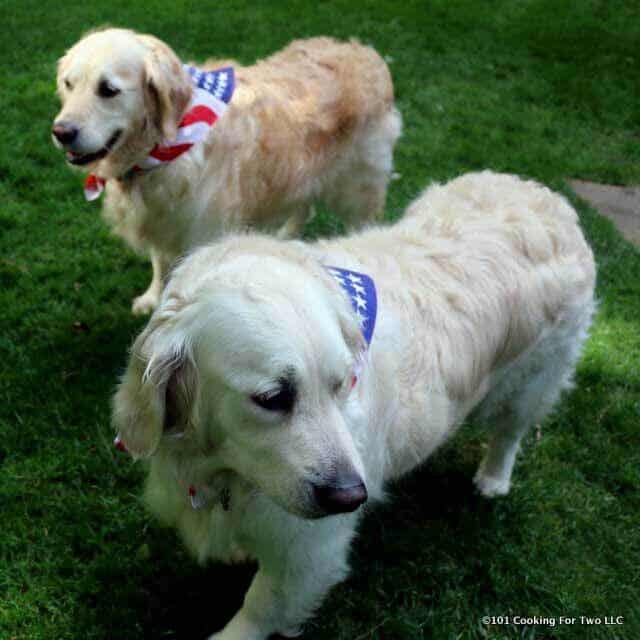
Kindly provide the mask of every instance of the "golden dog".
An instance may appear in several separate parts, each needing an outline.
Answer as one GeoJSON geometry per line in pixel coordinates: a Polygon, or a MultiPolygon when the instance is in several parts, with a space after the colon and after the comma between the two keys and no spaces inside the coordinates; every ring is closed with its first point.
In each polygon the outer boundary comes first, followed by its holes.
{"type": "Polygon", "coordinates": [[[175,138],[183,114],[193,95],[193,81],[174,52],[157,38],[122,29],[106,29],[88,34],[59,61],[57,84],[63,106],[53,125],[53,142],[66,152],[67,162],[91,172],[99,181],[107,181],[103,215],[132,247],[150,253],[154,274],[148,290],[133,302],[133,312],[146,313],[156,306],[170,264],[190,249],[227,231],[253,227],[268,230],[280,228],[282,236],[296,235],[311,215],[313,201],[322,200],[344,216],[349,226],[377,218],[383,210],[392,164],[393,147],[400,133],[401,119],[394,105],[393,86],[387,65],[374,50],[356,42],[342,43],[323,37],[296,41],[277,54],[246,68],[229,61],[209,61],[203,66],[208,69],[230,65],[234,67],[236,87],[228,109],[203,140],[176,159],[153,170],[137,170],[150,151],[175,138]]]}

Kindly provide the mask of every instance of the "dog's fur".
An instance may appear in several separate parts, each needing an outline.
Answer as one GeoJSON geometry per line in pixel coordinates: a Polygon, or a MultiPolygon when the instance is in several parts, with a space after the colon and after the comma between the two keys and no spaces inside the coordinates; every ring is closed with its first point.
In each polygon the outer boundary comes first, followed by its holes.
{"type": "Polygon", "coordinates": [[[141,175],[126,173],[158,143],[175,138],[176,128],[191,95],[191,82],[174,52],[157,38],[121,29],[108,29],[91,33],[71,48],[59,62],[57,84],[63,107],[54,122],[74,125],[80,131],[74,143],[65,146],[68,161],[82,161],[82,156],[101,150],[117,131],[122,133],[105,158],[82,167],[107,180],[103,215],[133,248],[151,253],[153,279],[147,292],[134,301],[133,312],[146,313],[156,306],[169,265],[192,247],[210,241],[225,231],[253,227],[265,230],[281,227],[281,236],[297,235],[311,214],[313,201],[324,200],[343,215],[349,226],[377,218],[383,210],[392,164],[392,152],[402,124],[394,105],[393,86],[387,65],[374,50],[355,42],[343,43],[323,37],[292,42],[286,49],[248,68],[229,61],[207,61],[201,68],[212,69],[234,64],[237,88],[226,114],[212,128],[207,139],[167,165],[141,175]],[[96,91],[102,80],[121,91],[117,96],[104,98],[96,91]]]}
{"type": "Polygon", "coordinates": [[[574,212],[566,200],[543,186],[511,176],[488,172],[466,175],[446,185],[429,187],[408,209],[403,219],[391,227],[371,229],[345,238],[311,244],[256,235],[236,235],[196,251],[177,267],[149,324],[134,343],[131,361],[114,400],[114,423],[128,450],[136,457],[152,457],[146,490],[147,505],[164,521],[178,528],[191,551],[199,558],[234,559],[241,551],[259,560],[259,570],[238,613],[215,640],[259,640],[274,632],[293,635],[319,604],[329,588],[347,574],[347,554],[359,517],[358,512],[323,518],[310,486],[331,482],[345,470],[364,479],[371,499],[381,499],[386,481],[400,477],[426,459],[471,414],[490,428],[489,446],[474,481],[484,496],[506,495],[519,442],[527,428],[545,417],[570,381],[594,311],[595,264],[574,212]],[[376,329],[356,387],[350,390],[349,381],[363,346],[358,324],[345,294],[322,266],[327,264],[367,273],[376,281],[379,309],[376,329]],[[298,393],[291,412],[269,412],[255,405],[250,396],[277,386],[284,375],[292,378],[298,393]],[[193,483],[211,498],[224,486],[231,492],[228,512],[213,499],[203,510],[192,510],[186,490],[193,483]]]}

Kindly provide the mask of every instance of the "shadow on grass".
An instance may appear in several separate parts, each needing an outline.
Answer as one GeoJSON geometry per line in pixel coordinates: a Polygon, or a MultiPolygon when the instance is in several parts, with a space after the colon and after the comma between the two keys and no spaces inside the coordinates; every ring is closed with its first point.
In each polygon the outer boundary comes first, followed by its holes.
{"type": "Polygon", "coordinates": [[[137,638],[182,640],[203,639],[224,626],[236,610],[241,606],[244,594],[256,569],[254,565],[225,566],[216,564],[201,568],[185,556],[175,545],[177,541],[171,532],[164,530],[149,532],[153,549],[142,565],[139,557],[130,562],[125,558],[119,558],[116,563],[96,563],[86,577],[85,588],[79,591],[76,638],[97,637],[106,639],[137,638]]]}
{"type": "MultiPolygon", "coordinates": [[[[304,638],[327,637],[327,627],[347,617],[359,632],[371,623],[360,614],[376,605],[389,610],[402,609],[411,597],[400,585],[420,585],[420,599],[437,602],[444,571],[451,582],[451,571],[457,572],[459,585],[480,580],[489,584],[487,555],[480,559],[467,551],[494,526],[494,506],[474,493],[470,469],[461,470],[452,469],[447,459],[453,456],[448,448],[435,458],[436,464],[429,464],[390,488],[388,503],[376,506],[364,518],[352,554],[353,575],[347,582],[335,589],[305,633],[304,638]],[[450,544],[451,538],[458,541],[454,549],[450,544]],[[322,631],[315,627],[322,620],[322,631]]],[[[99,638],[168,638],[174,640],[202,640],[225,624],[240,607],[256,566],[197,565],[187,557],[174,532],[153,526],[143,533],[132,528],[130,533],[144,544],[132,559],[114,555],[114,547],[130,536],[121,531],[120,541],[112,541],[105,557],[92,566],[78,600],[78,637],[86,638],[88,629],[99,638]]],[[[337,626],[335,635],[342,637],[341,632],[337,626]]]]}

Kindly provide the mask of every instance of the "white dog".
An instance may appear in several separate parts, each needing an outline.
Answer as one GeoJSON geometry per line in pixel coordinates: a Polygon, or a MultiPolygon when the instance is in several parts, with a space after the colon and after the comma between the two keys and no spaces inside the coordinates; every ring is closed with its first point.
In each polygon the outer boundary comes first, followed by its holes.
{"type": "Polygon", "coordinates": [[[401,119],[394,106],[393,89],[388,67],[375,51],[356,42],[341,43],[327,37],[296,41],[272,57],[246,68],[229,61],[208,61],[203,68],[223,70],[206,73],[184,66],[170,48],[156,38],[121,29],[108,29],[91,33],[71,48],[59,62],[57,84],[63,106],[52,128],[53,143],[65,150],[68,163],[90,171],[86,191],[88,199],[94,199],[106,188],[103,215],[132,247],[150,253],[154,275],[147,292],[133,301],[133,312],[146,313],[156,306],[169,265],[188,250],[220,235],[223,231],[255,227],[269,231],[280,226],[283,237],[297,234],[310,216],[312,203],[320,198],[342,213],[349,225],[376,218],[383,210],[392,164],[393,147],[400,133],[401,119]]]}
{"type": "Polygon", "coordinates": [[[320,604],[327,591],[347,574],[347,555],[364,501],[382,498],[385,482],[405,474],[432,454],[472,412],[491,429],[490,444],[474,481],[485,497],[506,494],[520,440],[528,427],[545,417],[570,381],[594,311],[595,262],[567,200],[536,183],[487,172],[467,175],[444,186],[432,186],[409,207],[403,219],[391,227],[373,229],[341,239],[309,244],[254,235],[234,236],[194,252],[176,268],[149,323],[134,344],[130,364],[113,402],[117,442],[135,457],[152,457],[145,496],[149,506],[162,520],[178,528],[191,551],[200,559],[232,560],[244,553],[258,560],[259,568],[240,610],[222,631],[211,636],[217,640],[262,640],[275,632],[291,637],[320,604]]]}

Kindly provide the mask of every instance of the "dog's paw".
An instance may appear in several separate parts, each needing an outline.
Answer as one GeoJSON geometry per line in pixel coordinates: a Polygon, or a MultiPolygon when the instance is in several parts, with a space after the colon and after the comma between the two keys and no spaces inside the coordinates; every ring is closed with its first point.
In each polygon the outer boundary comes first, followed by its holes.
{"type": "Polygon", "coordinates": [[[149,315],[157,307],[159,300],[157,295],[146,292],[146,293],[134,299],[132,305],[132,313],[135,315],[149,315]]]}
{"type": "Polygon", "coordinates": [[[474,483],[479,492],[486,498],[490,498],[507,495],[510,489],[510,479],[498,478],[486,475],[480,470],[475,474],[474,483]]]}

